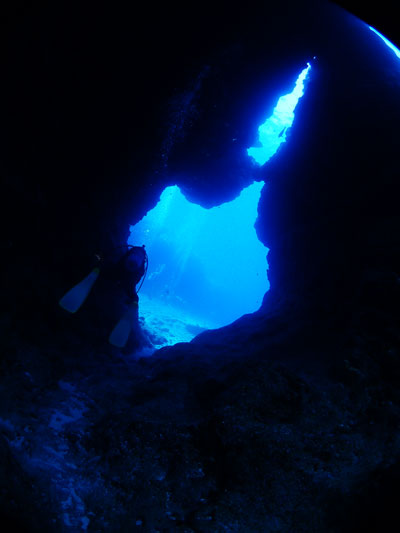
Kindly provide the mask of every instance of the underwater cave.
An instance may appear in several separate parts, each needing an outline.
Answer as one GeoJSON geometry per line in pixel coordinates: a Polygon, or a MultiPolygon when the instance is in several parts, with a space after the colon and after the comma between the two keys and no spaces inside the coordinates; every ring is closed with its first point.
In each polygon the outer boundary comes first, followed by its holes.
{"type": "MultiPolygon", "coordinates": [[[[243,315],[257,311],[261,306],[265,293],[269,290],[267,254],[268,250],[258,239],[255,228],[259,203],[264,181],[253,183],[241,191],[238,197],[231,201],[208,209],[188,201],[177,185],[166,188],[162,193],[156,206],[144,216],[142,220],[130,228],[129,245],[145,245],[150,259],[148,273],[141,290],[140,311],[146,328],[156,340],[155,347],[190,341],[199,332],[228,325],[243,315]]],[[[312,65],[308,64],[300,73],[291,92],[280,97],[272,113],[258,129],[257,146],[248,149],[247,154],[258,165],[264,165],[278,151],[294,121],[294,112],[298,102],[304,93],[304,86],[312,65]]]]}
{"type": "Polygon", "coordinates": [[[400,98],[399,38],[395,8],[388,17],[375,15],[366,4],[354,15],[331,2],[312,0],[235,5],[205,1],[188,7],[175,2],[129,6],[47,3],[12,6],[3,35],[1,149],[3,220],[0,332],[0,524],[3,533],[138,533],[355,533],[391,531],[398,515],[397,495],[400,478],[400,306],[400,240],[399,194],[400,98]],[[138,304],[107,277],[104,256],[117,263],[129,244],[147,247],[149,263],[138,304]],[[109,342],[116,325],[134,315],[137,311],[142,330],[153,344],[147,350],[109,342]],[[84,279],[82,306],[63,298],[84,279]]]}

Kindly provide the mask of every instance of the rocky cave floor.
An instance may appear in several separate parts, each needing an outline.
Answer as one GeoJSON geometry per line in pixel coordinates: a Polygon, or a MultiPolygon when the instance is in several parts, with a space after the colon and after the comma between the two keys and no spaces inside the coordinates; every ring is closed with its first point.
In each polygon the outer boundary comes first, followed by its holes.
{"type": "Polygon", "coordinates": [[[3,339],[2,377],[0,384],[0,445],[2,458],[0,485],[3,531],[96,532],[320,532],[375,531],[390,531],[389,522],[395,515],[396,489],[399,479],[400,434],[399,353],[395,347],[397,336],[395,324],[373,315],[374,327],[352,332],[352,342],[339,354],[327,341],[319,326],[308,326],[314,338],[311,346],[304,335],[305,323],[298,334],[278,342],[273,334],[269,346],[253,335],[248,353],[234,358],[235,342],[224,338],[224,353],[216,364],[217,348],[206,339],[161,349],[151,357],[142,358],[122,353],[103,342],[64,327],[24,323],[23,334],[10,324],[2,323],[9,336],[3,339]],[[336,362],[323,372],[306,362],[309,350],[336,362]],[[305,362],[297,366],[279,360],[285,350],[305,362]]]}

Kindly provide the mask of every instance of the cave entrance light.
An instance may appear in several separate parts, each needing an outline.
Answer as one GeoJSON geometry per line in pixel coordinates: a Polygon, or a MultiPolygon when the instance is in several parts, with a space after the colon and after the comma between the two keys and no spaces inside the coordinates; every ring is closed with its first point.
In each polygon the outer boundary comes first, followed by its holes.
{"type": "MultiPolygon", "coordinates": [[[[259,309],[264,295],[269,289],[267,256],[268,250],[258,239],[254,226],[258,215],[257,208],[264,182],[255,182],[243,190],[237,198],[219,206],[207,209],[188,201],[177,185],[168,187],[164,190],[157,205],[140,221],[130,228],[129,245],[145,245],[149,256],[149,267],[147,277],[140,294],[140,315],[145,327],[154,336],[156,348],[190,340],[203,330],[218,328],[229,324],[245,314],[254,312],[259,309]]],[[[305,82],[311,67],[308,63],[298,77],[292,92],[279,98],[272,115],[259,128],[259,146],[247,149],[247,153],[258,165],[264,165],[277,151],[280,145],[286,141],[287,130],[292,126],[296,105],[303,94],[305,82]]]]}
{"type": "Polygon", "coordinates": [[[188,201],[177,186],[167,187],[163,192],[157,205],[138,223],[130,228],[129,244],[145,244],[149,258],[148,274],[140,294],[140,313],[147,328],[160,338],[160,345],[189,341],[202,330],[218,328],[231,323],[242,315],[256,311],[260,307],[264,294],[269,288],[266,257],[268,250],[258,239],[254,226],[257,218],[257,207],[264,182],[255,182],[242,191],[235,200],[209,209],[204,208],[188,201]]]}

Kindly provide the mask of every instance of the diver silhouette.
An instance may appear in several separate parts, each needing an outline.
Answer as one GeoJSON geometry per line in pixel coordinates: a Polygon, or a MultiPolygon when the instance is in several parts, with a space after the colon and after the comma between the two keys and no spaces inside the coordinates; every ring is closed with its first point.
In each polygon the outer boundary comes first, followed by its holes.
{"type": "Polygon", "coordinates": [[[124,302],[127,306],[124,313],[113,329],[108,339],[111,344],[120,348],[125,347],[132,333],[137,347],[151,344],[142,331],[139,324],[138,308],[139,302],[138,293],[144,281],[148,266],[148,257],[144,246],[123,245],[115,248],[110,252],[95,254],[97,264],[89,274],[62,297],[58,304],[71,313],[78,311],[85,301],[89,294],[100,273],[108,285],[121,289],[126,298],[124,302]],[[114,250],[119,250],[123,248],[128,248],[118,260],[110,258],[114,250]]]}

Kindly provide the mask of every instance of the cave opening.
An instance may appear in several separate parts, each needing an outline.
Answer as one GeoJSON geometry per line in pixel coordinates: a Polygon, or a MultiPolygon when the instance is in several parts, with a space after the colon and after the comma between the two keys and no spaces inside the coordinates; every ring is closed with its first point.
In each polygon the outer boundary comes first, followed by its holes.
{"type": "MultiPolygon", "coordinates": [[[[136,225],[130,225],[129,245],[145,245],[149,258],[148,272],[140,294],[140,313],[142,324],[155,340],[155,348],[192,340],[199,333],[208,329],[216,329],[230,324],[245,314],[253,313],[260,308],[265,294],[269,289],[267,254],[269,250],[258,238],[255,228],[258,212],[258,205],[265,181],[254,181],[233,200],[208,209],[187,200],[177,184],[164,189],[157,204],[136,225]]],[[[304,93],[305,85],[311,66],[309,62],[300,73],[291,92],[280,97],[271,116],[258,128],[258,139],[256,146],[246,149],[255,166],[263,166],[278,150],[282,143],[286,142],[287,132],[294,122],[294,112],[298,102],[304,93]]]]}
{"type": "Polygon", "coordinates": [[[256,311],[261,305],[264,294],[269,288],[266,257],[268,250],[258,239],[254,225],[257,218],[257,208],[264,182],[254,182],[233,201],[208,209],[187,200],[177,185],[168,187],[163,192],[157,205],[138,223],[130,228],[131,233],[127,244],[145,244],[149,259],[148,274],[140,294],[140,312],[148,328],[166,344],[189,341],[202,330],[219,328],[233,322],[242,315],[256,311]]]}
{"type": "Polygon", "coordinates": [[[288,129],[292,126],[294,119],[294,112],[298,102],[304,93],[306,81],[311,67],[310,63],[307,63],[307,67],[302,70],[296,81],[295,86],[292,92],[280,97],[275,107],[271,116],[267,118],[265,122],[260,125],[258,129],[258,138],[257,145],[247,150],[248,155],[259,165],[264,165],[272,156],[276,154],[282,143],[286,142],[288,129]]]}

